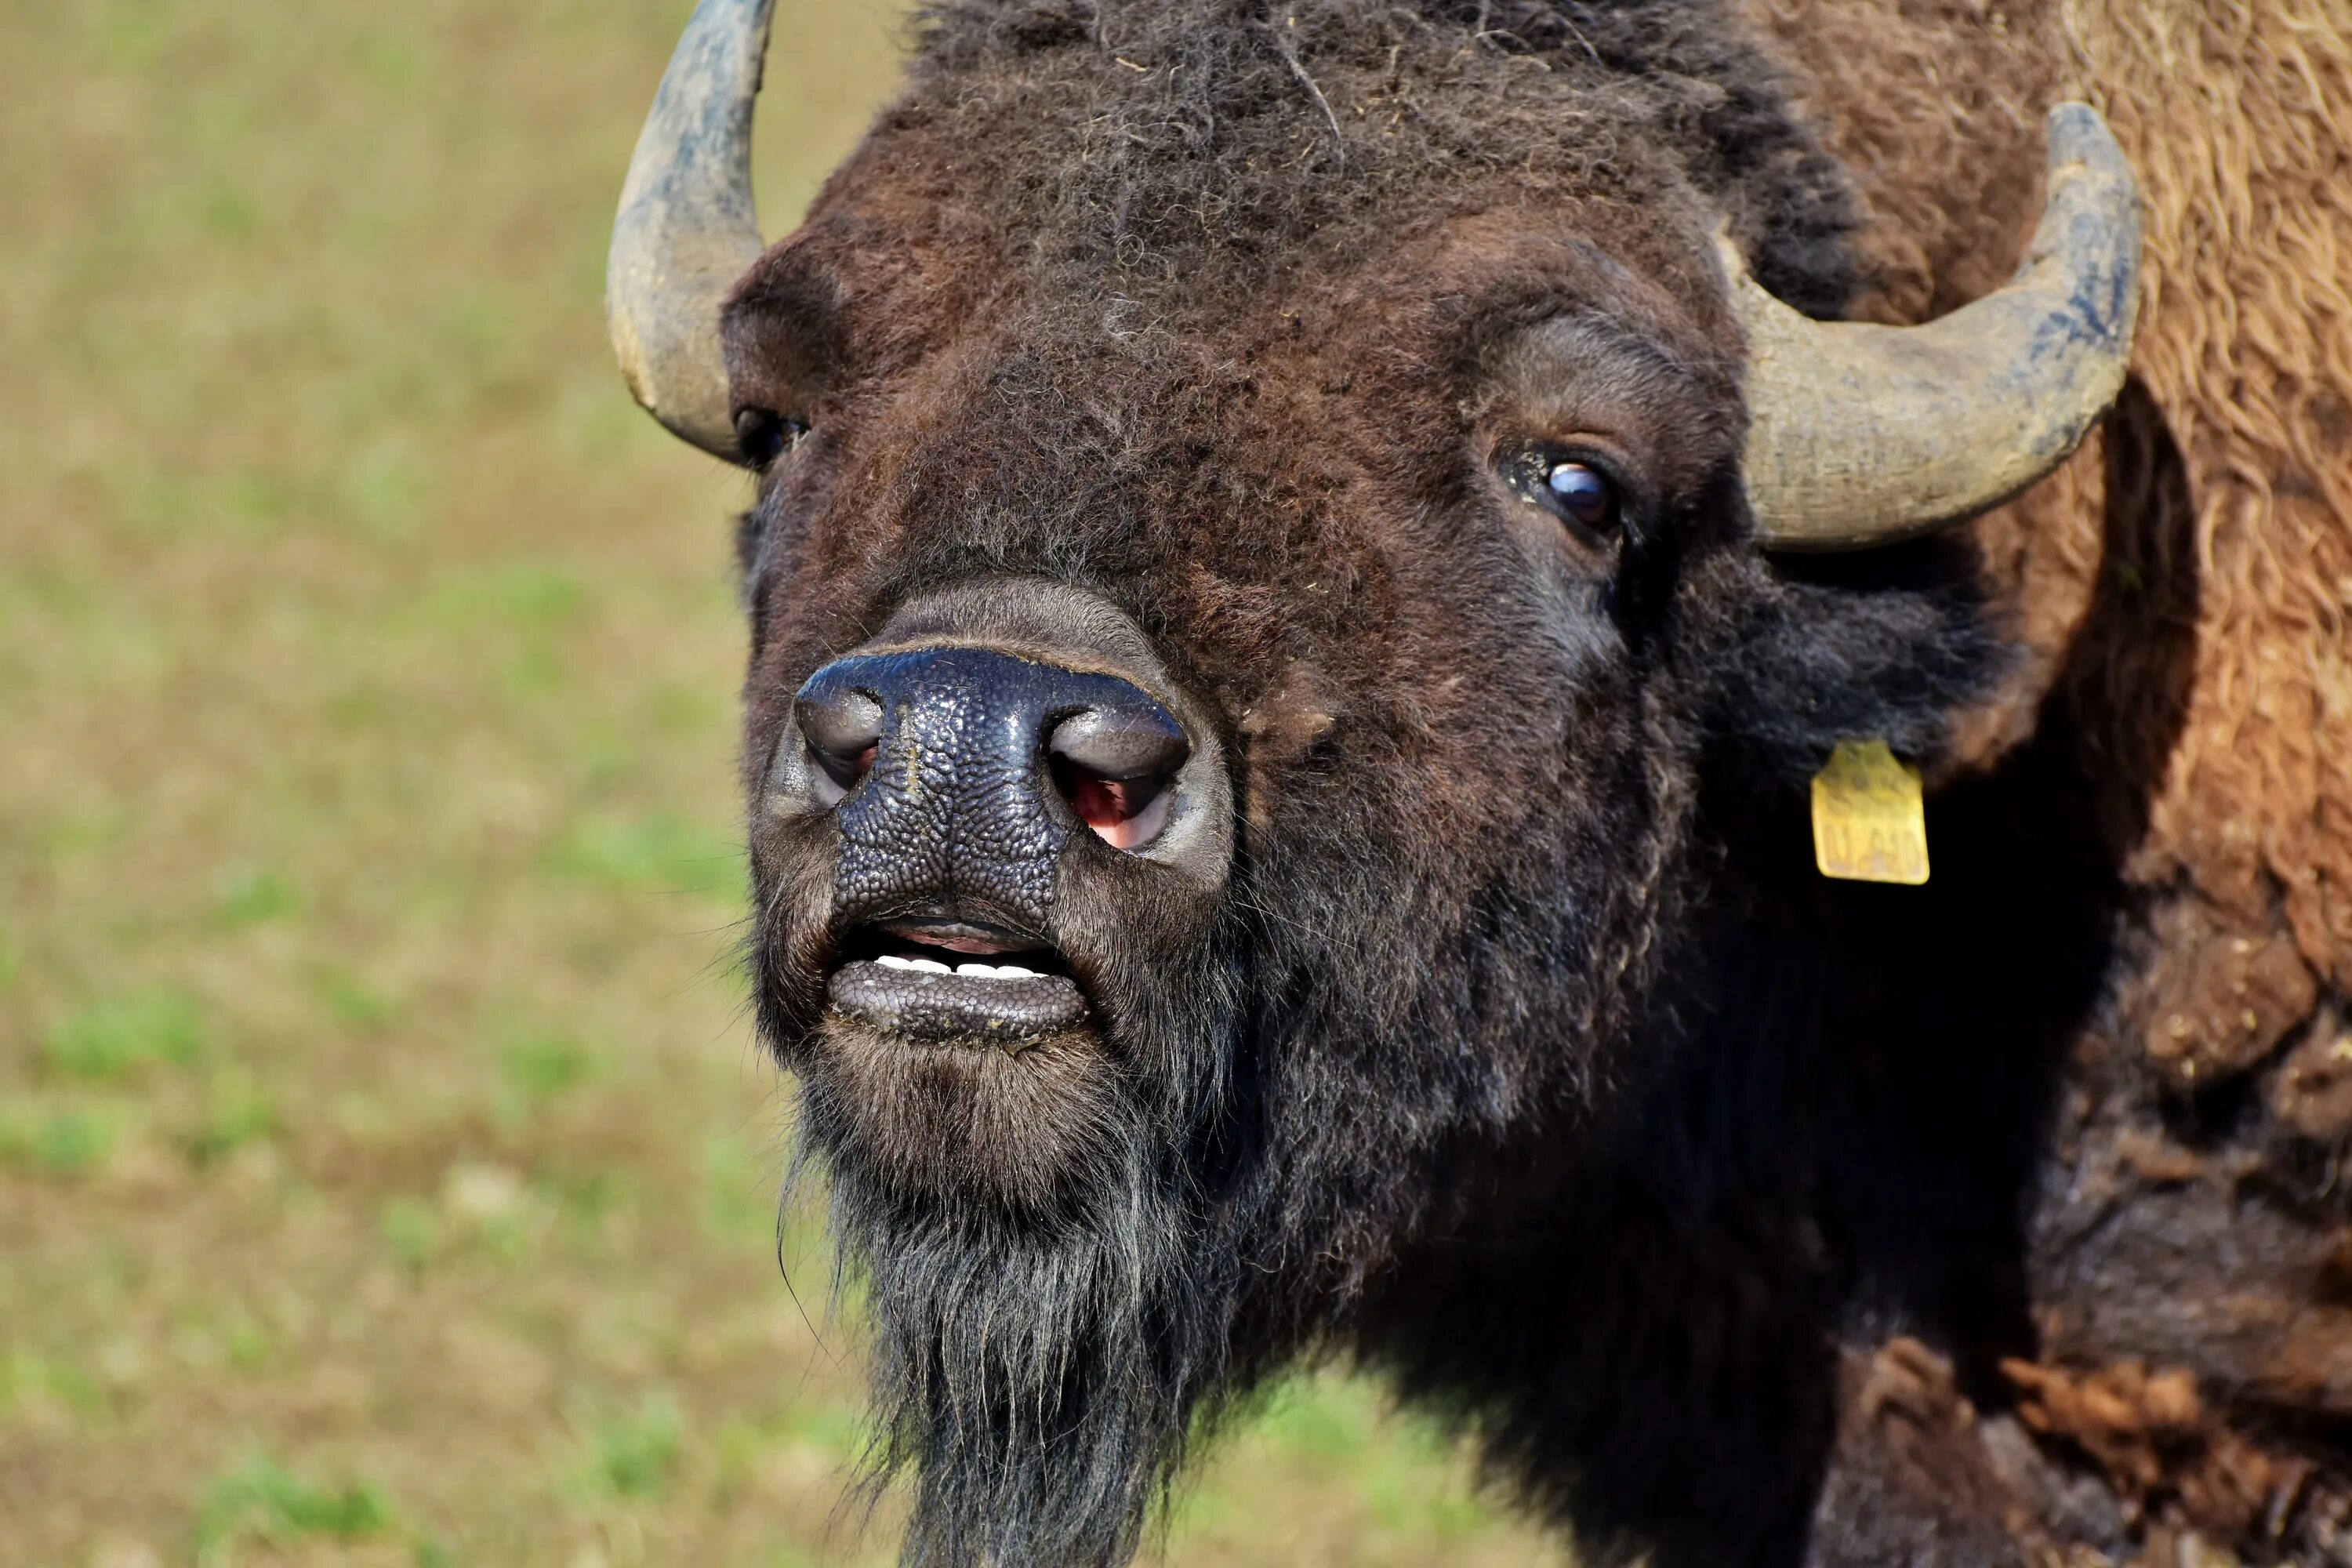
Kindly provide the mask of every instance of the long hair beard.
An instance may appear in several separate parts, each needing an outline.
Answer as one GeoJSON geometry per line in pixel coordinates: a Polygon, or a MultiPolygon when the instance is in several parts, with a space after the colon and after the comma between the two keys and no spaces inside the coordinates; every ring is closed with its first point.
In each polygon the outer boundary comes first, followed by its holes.
{"type": "Polygon", "coordinates": [[[1067,1176],[1050,1214],[1013,1212],[992,1201],[946,1192],[910,1196],[862,1159],[820,1074],[803,1079],[803,1152],[821,1156],[830,1173],[830,1209],[842,1279],[862,1278],[869,1290],[873,1437],[866,1460],[867,1499],[911,1470],[914,1496],[901,1561],[912,1567],[1119,1564],[1131,1558],[1166,1480],[1181,1460],[1196,1403],[1214,1400],[1225,1379],[1238,1252],[1201,1195],[1186,1140],[1139,1113],[1126,1120],[1117,1152],[1067,1176]]]}

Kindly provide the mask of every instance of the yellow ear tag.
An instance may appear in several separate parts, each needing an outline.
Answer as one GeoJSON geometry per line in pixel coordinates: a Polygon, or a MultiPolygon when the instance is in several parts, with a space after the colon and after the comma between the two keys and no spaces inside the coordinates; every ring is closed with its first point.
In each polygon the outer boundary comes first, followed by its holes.
{"type": "Polygon", "coordinates": [[[1811,780],[1811,810],[1817,865],[1822,876],[1834,879],[1919,885],[1928,881],[1929,869],[1920,775],[1916,769],[1895,758],[1883,741],[1864,740],[1839,742],[1823,769],[1811,780]]]}

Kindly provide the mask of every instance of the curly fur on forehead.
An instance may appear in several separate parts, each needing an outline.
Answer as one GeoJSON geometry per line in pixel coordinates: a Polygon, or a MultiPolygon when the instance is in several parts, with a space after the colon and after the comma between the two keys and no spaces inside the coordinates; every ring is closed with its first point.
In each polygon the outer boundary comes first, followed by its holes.
{"type": "Polygon", "coordinates": [[[919,12],[914,87],[899,114],[946,115],[977,133],[971,166],[992,163],[1024,192],[1023,217],[1034,223],[1030,259],[1166,297],[1228,298],[1235,275],[1310,268],[1438,216],[1502,202],[1646,206],[1686,192],[1727,223],[1762,282],[1783,299],[1817,315],[1840,313],[1858,285],[1846,239],[1855,221],[1843,174],[1790,114],[1781,73],[1709,0],[950,0],[919,12]]]}

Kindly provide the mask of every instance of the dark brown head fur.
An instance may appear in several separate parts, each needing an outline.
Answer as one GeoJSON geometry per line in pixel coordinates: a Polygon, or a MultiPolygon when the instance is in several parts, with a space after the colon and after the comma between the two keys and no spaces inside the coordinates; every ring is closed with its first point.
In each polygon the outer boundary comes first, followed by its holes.
{"type": "MultiPolygon", "coordinates": [[[[1730,1062],[1713,1020],[1780,949],[1802,781],[1840,737],[1874,734],[1920,756],[1993,663],[1956,556],[1931,546],[1798,574],[1757,554],[1739,500],[1740,350],[1710,240],[1726,225],[1782,299],[1830,314],[1854,288],[1841,178],[1790,116],[1765,60],[1707,0],[1631,4],[971,0],[929,10],[906,96],[734,297],[725,330],[737,403],[807,423],[809,435],[769,468],[742,540],[753,639],[746,723],[762,1026],[802,1079],[845,1253],[873,1279],[882,1467],[918,1472],[910,1562],[1103,1563],[1123,1559],[1197,1415],[1307,1346],[1348,1342],[1415,1373],[1417,1336],[1448,1310],[1449,1247],[1507,1257],[1527,1227],[1591,1236],[1595,1263],[1682,1253],[1689,1232],[1721,1231],[1717,1261],[1801,1302],[1807,1245],[1786,1222],[1748,1222],[1780,1173],[1745,1125],[1790,1093],[1766,1024],[1730,1062]],[[1090,1033],[986,1058],[908,1044],[826,1013],[824,976],[837,952],[832,825],[761,808],[798,691],[817,668],[970,594],[1030,591],[1124,626],[1230,787],[1230,845],[1197,888],[1098,855],[1063,865],[1053,933],[1096,1006],[1090,1033]],[[1622,526],[1579,532],[1513,488],[1511,461],[1532,443],[1566,444],[1616,481],[1622,526]]],[[[1580,1353],[1566,1327],[1509,1348],[1528,1386],[1433,1363],[1421,1381],[1491,1417],[1545,1497],[1675,1562],[1779,1561],[1821,1452],[1807,1321],[1794,1306],[1624,1358],[1671,1400],[1725,1365],[1780,1361],[1769,1400],[1702,1438],[1621,1431],[1614,1459],[1581,1417],[1513,1415],[1580,1353]],[[1716,1468],[1677,1521],[1611,1476],[1650,1463],[1716,1468]]],[[[1602,1326],[1616,1313],[1598,1284],[1556,1303],[1602,1326]]]]}

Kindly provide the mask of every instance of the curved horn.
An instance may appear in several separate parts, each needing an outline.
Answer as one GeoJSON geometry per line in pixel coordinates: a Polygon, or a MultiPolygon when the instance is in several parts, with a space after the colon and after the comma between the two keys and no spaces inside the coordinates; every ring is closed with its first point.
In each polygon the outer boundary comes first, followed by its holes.
{"type": "Polygon", "coordinates": [[[608,258],[606,311],[609,334],[629,389],[642,406],[678,437],[726,460],[740,462],[718,332],[719,310],[728,293],[763,248],[752,200],[750,139],[773,0],[700,0],[673,55],[638,141],[621,198],[608,258]]]}
{"type": "Polygon", "coordinates": [[[2127,161],[2099,114],[2072,101],[2053,108],[2048,118],[2048,195],[2024,268],[2002,289],[1929,323],[1906,328],[1811,321],[1753,282],[1727,240],[1733,298],[1748,332],[1746,489],[1760,542],[1772,550],[1844,551],[1896,542],[1974,516],[2020,493],[2060,465],[2113,402],[2126,374],[2138,301],[2141,229],[2137,186],[2127,161]]]}

